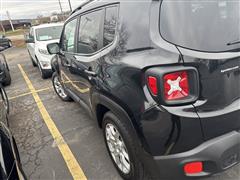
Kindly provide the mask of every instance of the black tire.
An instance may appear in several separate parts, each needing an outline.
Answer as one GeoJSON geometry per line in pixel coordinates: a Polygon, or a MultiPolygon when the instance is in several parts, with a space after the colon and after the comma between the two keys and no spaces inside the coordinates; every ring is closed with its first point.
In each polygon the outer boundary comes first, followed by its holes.
{"type": "Polygon", "coordinates": [[[144,167],[142,162],[140,160],[138,155],[141,147],[138,141],[135,137],[133,130],[125,123],[121,121],[111,112],[107,112],[104,116],[102,125],[105,143],[113,163],[119,173],[123,179],[130,180],[140,180],[151,179],[148,172],[147,171],[144,167]],[[123,140],[127,150],[129,156],[130,164],[130,172],[127,174],[125,174],[119,169],[112,156],[109,148],[107,143],[106,132],[106,126],[110,124],[113,124],[116,128],[120,134],[122,139],[123,140]]]}
{"type": "Polygon", "coordinates": [[[11,85],[11,77],[9,69],[5,67],[4,70],[5,78],[3,84],[4,86],[8,86],[11,85]]]}
{"type": "Polygon", "coordinates": [[[49,72],[42,69],[40,64],[38,60],[38,69],[39,67],[40,74],[42,78],[42,79],[46,79],[52,76],[50,74],[49,72]]]}
{"type": "Polygon", "coordinates": [[[30,56],[33,67],[37,67],[37,64],[36,64],[31,56],[30,54],[30,56]]]}
{"type": "Polygon", "coordinates": [[[64,87],[61,83],[59,76],[57,72],[54,72],[52,76],[52,83],[55,91],[59,98],[63,101],[69,102],[72,101],[71,97],[66,93],[64,87]],[[61,85],[63,89],[64,93],[66,96],[62,96],[57,89],[55,82],[56,84],[56,82],[54,81],[58,81],[61,85]]]}
{"type": "Polygon", "coordinates": [[[37,65],[33,59],[28,49],[28,53],[32,63],[33,67],[37,67],[37,65]]]}

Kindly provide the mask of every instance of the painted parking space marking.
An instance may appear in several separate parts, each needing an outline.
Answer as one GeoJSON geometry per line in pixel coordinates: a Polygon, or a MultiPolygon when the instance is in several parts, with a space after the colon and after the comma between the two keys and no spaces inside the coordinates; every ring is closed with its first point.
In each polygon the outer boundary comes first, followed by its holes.
{"type": "Polygon", "coordinates": [[[61,72],[63,76],[68,80],[63,82],[68,83],[69,83],[78,91],[83,94],[88,92],[91,90],[89,88],[83,89],[79,88],[75,83],[76,82],[71,81],[69,77],[63,72],[61,72]]]}
{"type": "Polygon", "coordinates": [[[59,149],[72,176],[74,180],[85,180],[87,179],[84,173],[79,164],[75,158],[69,147],[62,136],[60,132],[57,128],[54,122],[50,116],[48,112],[42,102],[39,96],[30,80],[20,64],[18,64],[18,68],[19,68],[26,83],[36,103],[44,121],[48,128],[53,138],[57,145],[58,149],[59,149]]]}
{"type": "MultiPolygon", "coordinates": [[[[27,96],[32,94],[32,92],[27,92],[29,93],[23,93],[15,96],[9,97],[9,100],[13,100],[21,97],[27,96]]],[[[47,91],[52,89],[54,89],[49,87],[47,88],[40,89],[35,91],[37,93],[47,91]]]]}

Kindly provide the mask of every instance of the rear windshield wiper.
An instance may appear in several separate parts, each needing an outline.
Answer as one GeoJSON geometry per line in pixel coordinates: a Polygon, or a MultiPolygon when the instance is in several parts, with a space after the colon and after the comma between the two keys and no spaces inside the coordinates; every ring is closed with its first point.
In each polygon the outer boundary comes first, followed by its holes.
{"type": "Polygon", "coordinates": [[[238,41],[234,41],[227,43],[227,46],[238,44],[240,44],[240,40],[236,40],[238,41]]]}

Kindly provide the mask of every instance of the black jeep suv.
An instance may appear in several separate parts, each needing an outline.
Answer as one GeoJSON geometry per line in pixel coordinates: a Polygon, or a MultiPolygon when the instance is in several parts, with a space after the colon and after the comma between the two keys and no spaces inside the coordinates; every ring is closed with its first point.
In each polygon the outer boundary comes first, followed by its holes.
{"type": "Polygon", "coordinates": [[[202,177],[221,172],[239,163],[240,159],[240,13],[240,1],[180,1],[158,0],[130,1],[100,0],[84,4],[75,10],[65,24],[59,44],[48,44],[48,52],[56,55],[52,63],[55,72],[53,76],[53,86],[61,99],[67,101],[71,99],[78,102],[89,110],[103,131],[107,148],[115,166],[124,179],[146,179],[152,177],[167,179],[183,179],[187,177],[202,177]]]}

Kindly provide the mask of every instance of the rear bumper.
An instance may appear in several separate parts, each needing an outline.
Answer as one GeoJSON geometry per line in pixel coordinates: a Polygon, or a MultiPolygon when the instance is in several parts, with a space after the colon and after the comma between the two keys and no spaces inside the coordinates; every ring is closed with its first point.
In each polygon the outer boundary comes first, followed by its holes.
{"type": "Polygon", "coordinates": [[[182,153],[172,155],[164,156],[154,156],[154,160],[157,165],[157,171],[161,174],[159,174],[161,178],[170,179],[183,179],[189,177],[200,177],[212,175],[223,171],[239,163],[240,161],[240,132],[236,131],[232,132],[224,135],[213,139],[206,142],[197,147],[192,150],[182,153]],[[183,170],[184,164],[195,161],[199,161],[203,162],[203,172],[198,174],[190,175],[186,175],[183,170]]]}

